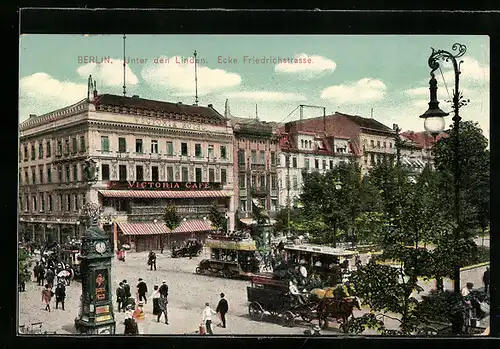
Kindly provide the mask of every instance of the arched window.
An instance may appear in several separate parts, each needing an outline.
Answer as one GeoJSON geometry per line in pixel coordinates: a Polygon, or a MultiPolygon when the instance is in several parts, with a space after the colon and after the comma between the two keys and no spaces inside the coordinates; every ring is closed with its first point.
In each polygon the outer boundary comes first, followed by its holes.
{"type": "Polygon", "coordinates": [[[301,147],[304,148],[304,141],[302,138],[301,143],[301,147]]]}
{"type": "Polygon", "coordinates": [[[309,140],[309,147],[311,150],[312,146],[312,142],[313,141],[309,140]]]}

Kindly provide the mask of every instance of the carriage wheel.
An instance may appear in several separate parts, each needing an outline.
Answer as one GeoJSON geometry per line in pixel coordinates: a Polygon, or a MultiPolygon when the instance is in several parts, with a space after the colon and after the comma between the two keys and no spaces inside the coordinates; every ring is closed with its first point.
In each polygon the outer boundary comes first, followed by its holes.
{"type": "Polygon", "coordinates": [[[200,256],[202,251],[200,250],[198,250],[196,254],[198,256],[200,256]]]}
{"type": "Polygon", "coordinates": [[[295,320],[295,316],[291,311],[287,311],[282,314],[283,319],[282,317],[283,326],[288,327],[293,327],[294,325],[295,320]]]}
{"type": "Polygon", "coordinates": [[[309,312],[304,312],[300,314],[301,317],[303,321],[310,323],[314,318],[314,317],[312,313],[308,311],[309,312]]]}
{"type": "Polygon", "coordinates": [[[257,321],[261,321],[264,315],[264,311],[261,305],[257,302],[251,302],[249,306],[249,314],[252,320],[257,321]]]}
{"type": "Polygon", "coordinates": [[[200,268],[201,267],[196,267],[195,273],[196,272],[198,274],[202,274],[202,272],[200,268]]]}

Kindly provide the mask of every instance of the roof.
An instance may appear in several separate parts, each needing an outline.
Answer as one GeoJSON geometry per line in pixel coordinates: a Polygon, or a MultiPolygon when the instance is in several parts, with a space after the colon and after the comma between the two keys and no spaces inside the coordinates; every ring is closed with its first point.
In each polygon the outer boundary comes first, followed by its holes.
{"type": "Polygon", "coordinates": [[[341,116],[346,117],[354,122],[360,126],[360,127],[368,129],[372,129],[387,132],[394,132],[394,130],[378,121],[374,119],[369,118],[365,118],[358,115],[352,115],[341,113],[335,112],[335,114],[330,116],[326,116],[327,118],[332,117],[339,117],[341,116]]]}
{"type": "Polygon", "coordinates": [[[285,245],[284,248],[290,250],[309,252],[314,253],[330,255],[337,256],[346,256],[355,255],[359,252],[337,248],[333,248],[328,246],[324,246],[311,244],[301,244],[299,245],[285,245]]]}
{"type": "Polygon", "coordinates": [[[424,132],[405,131],[400,133],[401,136],[411,141],[417,146],[420,148],[425,149],[431,147],[434,143],[436,141],[442,138],[448,137],[446,133],[442,133],[437,136],[436,135],[436,139],[431,135],[430,135],[425,132],[424,132]]]}
{"type": "Polygon", "coordinates": [[[146,109],[181,115],[200,117],[205,119],[205,121],[225,122],[226,119],[210,105],[206,107],[204,106],[191,105],[179,103],[174,103],[147,99],[136,97],[130,97],[108,94],[103,94],[98,96],[91,102],[95,105],[103,105],[120,106],[136,108],[146,109]]]}
{"type": "Polygon", "coordinates": [[[191,191],[185,190],[114,190],[99,190],[99,193],[105,197],[124,198],[145,198],[150,199],[173,198],[206,198],[225,197],[229,197],[233,195],[230,191],[220,190],[189,190],[191,191]]]}
{"type": "Polygon", "coordinates": [[[220,240],[212,239],[207,239],[205,242],[205,246],[212,248],[223,249],[234,250],[257,251],[255,240],[239,241],[220,240]]]}

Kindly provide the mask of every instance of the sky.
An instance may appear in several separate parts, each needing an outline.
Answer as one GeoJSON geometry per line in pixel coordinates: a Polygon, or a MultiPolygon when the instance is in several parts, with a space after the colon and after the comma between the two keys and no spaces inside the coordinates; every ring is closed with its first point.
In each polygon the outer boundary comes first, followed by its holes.
{"type": "MultiPolygon", "coordinates": [[[[327,114],[337,112],[372,117],[390,127],[396,122],[403,130],[423,131],[423,120],[418,117],[428,109],[429,94],[428,85],[430,68],[428,62],[432,47],[452,52],[452,46],[456,42],[467,45],[467,52],[461,59],[460,89],[470,103],[459,110],[463,119],[477,121],[489,140],[489,37],[456,35],[257,35],[126,35],[126,96],[138,95],[142,98],[189,104],[195,103],[195,66],[191,61],[182,62],[182,58],[192,58],[195,49],[199,60],[197,67],[199,106],[211,104],[223,115],[226,98],[233,116],[246,117],[279,122],[299,120],[299,104],[325,107],[327,114]],[[277,60],[302,59],[305,63],[281,62],[277,60]],[[259,63],[264,57],[270,60],[259,63]]],[[[40,115],[75,103],[87,97],[87,81],[90,74],[96,80],[98,93],[123,94],[123,35],[63,35],[27,34],[20,37],[20,82],[19,121],[23,121],[31,114],[40,115]],[[99,63],[89,62],[92,56],[99,63]]],[[[449,113],[454,80],[451,63],[443,62],[436,72],[440,108],[449,113]]],[[[322,116],[322,109],[303,108],[303,118],[322,116]]],[[[452,123],[450,115],[446,120],[448,125],[452,123]]]]}

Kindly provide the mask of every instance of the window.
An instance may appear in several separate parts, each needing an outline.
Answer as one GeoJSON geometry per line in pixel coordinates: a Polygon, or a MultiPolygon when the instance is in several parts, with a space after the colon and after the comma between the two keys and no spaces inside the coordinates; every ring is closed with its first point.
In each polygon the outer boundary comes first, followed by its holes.
{"type": "Polygon", "coordinates": [[[85,152],[86,150],[86,145],[85,138],[86,137],[82,136],[80,138],[80,152],[85,152]]]}
{"type": "Polygon", "coordinates": [[[308,145],[308,146],[311,150],[312,146],[312,142],[313,141],[309,140],[308,145]]]}
{"type": "Polygon", "coordinates": [[[375,161],[374,154],[372,154],[374,153],[370,154],[370,164],[373,165],[374,165],[375,161]]]}
{"type": "Polygon", "coordinates": [[[308,169],[310,168],[310,163],[308,158],[306,158],[305,161],[305,168],[308,169]]]}
{"type": "Polygon", "coordinates": [[[62,195],[60,194],[58,194],[58,211],[62,211],[63,209],[62,195]]]}
{"type": "Polygon", "coordinates": [[[48,211],[52,211],[53,209],[53,197],[54,196],[50,195],[48,197],[48,211]]]}
{"type": "Polygon", "coordinates": [[[297,159],[298,158],[294,157],[292,159],[292,164],[293,168],[297,168],[297,159]]]}
{"type": "Polygon", "coordinates": [[[208,181],[211,183],[215,182],[215,170],[213,169],[209,169],[209,177],[208,181]]]}
{"type": "Polygon", "coordinates": [[[334,162],[335,161],[331,160],[329,162],[330,167],[329,167],[331,171],[334,167],[334,162]]]}
{"type": "Polygon", "coordinates": [[[252,164],[256,164],[257,162],[257,155],[255,150],[252,150],[251,153],[251,162],[252,164]]]}
{"type": "Polygon", "coordinates": [[[73,165],[73,181],[76,182],[78,181],[78,167],[75,163],[75,165],[73,165]]]}
{"type": "Polygon", "coordinates": [[[370,140],[370,144],[373,149],[375,146],[374,140],[370,140]]]}
{"type": "Polygon", "coordinates": [[[240,210],[245,212],[247,209],[247,200],[245,199],[240,199],[240,210]]]}
{"type": "Polygon", "coordinates": [[[36,174],[35,170],[32,170],[32,184],[36,184],[36,174]]]}
{"type": "Polygon", "coordinates": [[[266,164],[265,153],[264,151],[260,151],[260,163],[261,165],[265,165],[266,164]]]}
{"type": "Polygon", "coordinates": [[[40,184],[42,184],[44,179],[44,173],[43,168],[40,168],[39,171],[40,184]]]}
{"type": "Polygon", "coordinates": [[[45,195],[43,192],[40,197],[40,211],[45,211],[45,195]]]}
{"type": "Polygon", "coordinates": [[[271,165],[274,166],[276,165],[276,154],[275,152],[271,152],[271,165]]]}
{"type": "Polygon", "coordinates": [[[221,182],[222,184],[226,184],[227,182],[227,174],[226,169],[221,169],[221,182]]]}
{"type": "Polygon", "coordinates": [[[66,165],[65,168],[65,174],[66,176],[65,175],[66,182],[70,182],[70,169],[69,165],[66,165]]]}
{"type": "Polygon", "coordinates": [[[138,154],[142,154],[143,152],[143,146],[142,139],[136,139],[135,152],[138,154]]]}
{"type": "Polygon", "coordinates": [[[71,197],[68,193],[68,195],[66,195],[66,211],[69,212],[71,211],[71,197]]]}
{"type": "Polygon", "coordinates": [[[85,205],[86,203],[86,194],[82,194],[82,205],[85,205]]]}
{"type": "Polygon", "coordinates": [[[181,155],[183,156],[187,156],[188,154],[188,144],[186,143],[181,143],[181,155]]]}
{"type": "Polygon", "coordinates": [[[251,178],[251,185],[254,189],[257,185],[256,181],[256,175],[252,175],[251,178]]]}
{"type": "Polygon", "coordinates": [[[23,210],[23,198],[21,197],[18,198],[19,206],[19,211],[22,212],[23,210]]]}
{"type": "Polygon", "coordinates": [[[32,199],[33,205],[32,205],[33,207],[33,211],[36,212],[37,210],[37,200],[36,196],[33,196],[32,199]]]}
{"type": "Polygon", "coordinates": [[[109,180],[110,178],[110,172],[109,165],[107,164],[102,164],[101,167],[102,180],[109,180]]]}
{"type": "Polygon", "coordinates": [[[200,182],[202,182],[202,169],[200,168],[195,168],[195,181],[199,183],[200,182]]]}
{"type": "Polygon", "coordinates": [[[127,166],[125,165],[119,165],[119,181],[126,181],[127,179],[127,166]]]}
{"type": "Polygon", "coordinates": [[[245,189],[246,187],[246,175],[244,174],[240,174],[239,177],[239,188],[241,189],[245,189]]]}
{"type": "Polygon", "coordinates": [[[381,146],[380,141],[377,141],[377,148],[380,148],[381,146]]]}
{"type": "MultiPolygon", "coordinates": [[[[144,179],[143,166],[139,165],[137,165],[136,168],[136,180],[139,181],[144,181],[144,179]]],[[[108,168],[108,178],[109,176],[109,166],[108,168]]]]}
{"type": "Polygon", "coordinates": [[[226,146],[221,145],[220,148],[220,152],[221,156],[220,154],[221,159],[225,159],[224,160],[228,159],[227,154],[227,150],[226,146]]]}
{"type": "Polygon", "coordinates": [[[109,140],[108,136],[101,136],[101,152],[109,152],[109,140]]]}
{"type": "Polygon", "coordinates": [[[208,145],[207,151],[207,155],[209,159],[213,159],[214,157],[214,146],[212,145],[208,145]]]}
{"type": "Polygon", "coordinates": [[[158,166],[152,166],[151,170],[152,176],[152,181],[159,181],[159,175],[158,166]]]}
{"type": "Polygon", "coordinates": [[[322,160],[322,167],[323,169],[327,169],[327,165],[326,160],[322,160]]]}
{"type": "Polygon", "coordinates": [[[238,150],[238,164],[243,165],[245,164],[245,151],[243,150],[238,150]]]}
{"type": "Polygon", "coordinates": [[[387,146],[387,144],[384,140],[383,145],[384,150],[387,146]]]}
{"type": "Polygon", "coordinates": [[[276,188],[277,190],[277,176],[276,174],[272,174],[271,177],[271,189],[275,190],[276,188]]]}
{"type": "Polygon", "coordinates": [[[47,183],[52,183],[51,168],[50,166],[47,166],[47,183]]]}
{"type": "Polygon", "coordinates": [[[43,142],[40,142],[39,145],[39,154],[38,158],[41,159],[43,158],[43,142]]]}
{"type": "Polygon", "coordinates": [[[59,140],[57,142],[57,156],[61,156],[62,154],[62,142],[63,141],[59,140]]]}
{"type": "Polygon", "coordinates": [[[260,175],[260,185],[261,189],[265,189],[266,185],[266,176],[264,175],[260,175]]]}
{"type": "Polygon", "coordinates": [[[78,211],[79,209],[79,201],[78,196],[76,193],[74,196],[74,207],[75,211],[78,211]]]}
{"type": "Polygon", "coordinates": [[[126,139],[122,137],[118,138],[118,152],[123,153],[127,152],[126,151],[126,139]]]}
{"type": "Polygon", "coordinates": [[[25,171],[24,176],[24,184],[29,184],[29,176],[28,171],[25,171]]]}
{"type": "Polygon", "coordinates": [[[24,161],[28,161],[28,156],[29,158],[28,152],[28,148],[26,144],[24,147],[24,161]]]}
{"type": "Polygon", "coordinates": [[[46,156],[47,158],[51,157],[51,142],[50,140],[46,142],[46,156]]]}
{"type": "Polygon", "coordinates": [[[304,148],[304,141],[302,138],[301,143],[301,148],[304,148]]]}
{"type": "Polygon", "coordinates": [[[31,160],[35,160],[35,145],[33,145],[35,144],[31,145],[31,160]]]}
{"type": "Polygon", "coordinates": [[[195,157],[200,157],[204,156],[202,154],[201,144],[195,144],[195,157]]]}
{"type": "Polygon", "coordinates": [[[63,182],[63,173],[62,168],[60,165],[58,168],[58,182],[61,183],[63,182]]]}
{"type": "Polygon", "coordinates": [[[172,156],[174,152],[173,146],[173,142],[172,141],[168,141],[166,142],[167,148],[167,155],[172,156]]]}
{"type": "Polygon", "coordinates": [[[151,153],[156,154],[158,153],[158,141],[156,140],[151,140],[151,153]]]}
{"type": "Polygon", "coordinates": [[[182,167],[181,172],[181,181],[183,182],[187,182],[189,181],[188,176],[188,168],[186,167],[182,167]]]}
{"type": "Polygon", "coordinates": [[[298,180],[296,175],[295,174],[292,178],[292,181],[293,189],[297,189],[298,185],[298,180]]]}
{"type": "Polygon", "coordinates": [[[70,144],[69,139],[65,139],[65,155],[69,155],[70,151],[70,144]]]}
{"type": "Polygon", "coordinates": [[[390,142],[389,145],[390,148],[392,148],[392,142],[390,142]]]}
{"type": "Polygon", "coordinates": [[[72,151],[73,153],[77,153],[78,151],[78,146],[77,139],[78,138],[74,137],[72,139],[72,151]]]}
{"type": "Polygon", "coordinates": [[[317,159],[315,159],[315,168],[318,169],[319,167],[319,160],[317,159]]]}
{"type": "Polygon", "coordinates": [[[167,166],[167,181],[174,181],[174,176],[173,167],[169,166],[168,168],[167,166]]]}
{"type": "Polygon", "coordinates": [[[277,200],[275,199],[271,199],[271,205],[270,210],[272,211],[276,211],[277,209],[278,203],[277,205],[277,200]]]}

